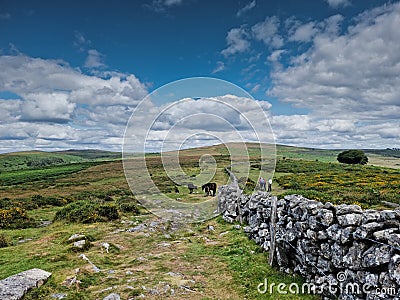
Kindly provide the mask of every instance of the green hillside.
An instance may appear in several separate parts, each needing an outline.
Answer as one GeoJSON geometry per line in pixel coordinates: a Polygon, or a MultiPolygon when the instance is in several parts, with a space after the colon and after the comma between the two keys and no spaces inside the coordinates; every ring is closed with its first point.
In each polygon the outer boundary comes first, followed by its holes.
{"type": "Polygon", "coordinates": [[[92,161],[120,159],[121,157],[121,153],[99,150],[65,150],[67,151],[48,152],[40,151],[18,152],[0,154],[0,173],[3,172],[32,169],[38,169],[55,166],[74,164],[82,162],[92,161]]]}
{"type": "Polygon", "coordinates": [[[19,152],[4,154],[0,154],[0,172],[9,171],[44,168],[49,166],[64,165],[74,163],[82,162],[84,159],[81,157],[73,155],[61,154],[49,152],[34,151],[30,152],[19,152]]]}
{"type": "Polygon", "coordinates": [[[71,149],[69,150],[54,152],[59,154],[76,156],[80,157],[84,159],[94,160],[113,159],[117,159],[121,158],[121,153],[101,150],[92,149],[82,150],[77,150],[71,149]]]}
{"type": "MultiPolygon", "coordinates": [[[[293,159],[299,159],[312,161],[331,162],[337,162],[337,155],[345,149],[337,149],[331,150],[327,149],[307,148],[290,146],[280,145],[276,145],[277,153],[277,159],[282,159],[286,158],[293,159]]],[[[379,166],[393,168],[400,168],[400,149],[363,149],[363,150],[369,159],[369,165],[379,166]]]]}
{"type": "Polygon", "coordinates": [[[284,158],[298,159],[309,160],[317,160],[325,162],[336,162],[336,157],[342,150],[330,150],[313,148],[293,147],[294,146],[277,145],[277,159],[284,158]]]}

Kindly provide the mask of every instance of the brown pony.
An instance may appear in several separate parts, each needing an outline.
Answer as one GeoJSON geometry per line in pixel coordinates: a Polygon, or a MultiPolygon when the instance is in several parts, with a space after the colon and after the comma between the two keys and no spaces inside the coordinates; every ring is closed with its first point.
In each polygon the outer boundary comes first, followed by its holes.
{"type": "Polygon", "coordinates": [[[218,184],[214,183],[210,182],[212,183],[207,183],[203,185],[202,184],[202,189],[206,194],[206,196],[211,196],[211,193],[213,197],[214,196],[216,195],[217,185],[218,184]]]}

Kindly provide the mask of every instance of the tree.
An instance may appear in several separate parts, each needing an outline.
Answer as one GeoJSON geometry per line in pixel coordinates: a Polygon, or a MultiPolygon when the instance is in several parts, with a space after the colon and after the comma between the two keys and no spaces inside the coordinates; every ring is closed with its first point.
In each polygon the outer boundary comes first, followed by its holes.
{"type": "Polygon", "coordinates": [[[338,154],[337,159],[339,162],[349,164],[360,164],[364,165],[368,163],[368,158],[362,150],[347,150],[338,154]]]}

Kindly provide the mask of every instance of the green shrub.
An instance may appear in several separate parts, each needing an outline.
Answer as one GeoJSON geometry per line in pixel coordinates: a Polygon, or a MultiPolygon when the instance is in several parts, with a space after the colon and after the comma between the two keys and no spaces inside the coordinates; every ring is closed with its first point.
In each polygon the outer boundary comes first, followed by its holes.
{"type": "Polygon", "coordinates": [[[256,186],[256,182],[249,178],[243,177],[242,177],[238,179],[238,181],[240,188],[244,190],[244,193],[248,194],[253,192],[256,186]]]}
{"type": "Polygon", "coordinates": [[[116,206],[111,204],[104,204],[98,206],[98,212],[100,216],[104,216],[108,220],[115,220],[119,218],[119,214],[116,206]]]}
{"type": "Polygon", "coordinates": [[[56,221],[61,220],[69,222],[85,223],[104,222],[118,219],[119,215],[116,206],[109,204],[102,204],[86,201],[76,201],[65,206],[60,210],[56,214],[54,220],[56,221]]]}
{"type": "Polygon", "coordinates": [[[63,158],[55,157],[47,157],[49,158],[44,158],[40,159],[36,158],[37,159],[31,159],[26,162],[27,166],[33,168],[41,168],[49,166],[64,164],[67,162],[62,159],[63,158]]]}
{"type": "Polygon", "coordinates": [[[380,203],[381,201],[381,195],[380,191],[373,188],[370,188],[365,194],[363,199],[363,203],[364,202],[369,205],[376,205],[380,203]]]}
{"type": "Polygon", "coordinates": [[[45,197],[41,195],[37,194],[32,196],[31,199],[32,202],[38,206],[36,207],[42,207],[47,205],[56,206],[62,206],[66,204],[67,202],[66,200],[56,197],[45,197]]]}
{"type": "Polygon", "coordinates": [[[11,244],[8,238],[2,234],[0,234],[0,248],[8,247],[11,244]]]}
{"type": "Polygon", "coordinates": [[[46,205],[55,206],[63,206],[69,202],[65,199],[64,199],[57,197],[46,197],[45,199],[45,203],[46,205]]]}
{"type": "Polygon", "coordinates": [[[131,197],[123,197],[118,200],[117,201],[117,205],[120,211],[126,213],[139,214],[139,212],[140,212],[135,199],[131,197]]]}
{"type": "Polygon", "coordinates": [[[0,209],[0,228],[6,228],[10,229],[25,228],[34,226],[35,224],[34,220],[29,217],[28,216],[25,210],[19,207],[12,207],[14,208],[6,209],[0,209]]]}
{"type": "Polygon", "coordinates": [[[139,210],[136,204],[134,203],[121,203],[119,206],[119,210],[122,212],[126,213],[139,214],[139,210]]]}
{"type": "Polygon", "coordinates": [[[349,164],[359,164],[364,165],[368,163],[368,158],[362,150],[347,150],[338,154],[337,159],[339,162],[349,164]]]}
{"type": "Polygon", "coordinates": [[[0,209],[10,209],[14,207],[19,207],[26,210],[31,210],[46,206],[63,206],[69,202],[65,199],[55,196],[45,197],[38,194],[29,198],[25,198],[15,199],[4,198],[0,200],[0,209]]]}
{"type": "Polygon", "coordinates": [[[5,209],[13,206],[11,204],[12,202],[13,201],[9,198],[4,198],[0,199],[0,209],[5,209]]]}

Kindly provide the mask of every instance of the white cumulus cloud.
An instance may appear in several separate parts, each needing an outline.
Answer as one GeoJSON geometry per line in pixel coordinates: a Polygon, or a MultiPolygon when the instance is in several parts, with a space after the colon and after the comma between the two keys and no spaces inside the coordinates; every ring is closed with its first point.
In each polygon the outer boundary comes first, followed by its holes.
{"type": "Polygon", "coordinates": [[[331,7],[337,9],[335,8],[344,7],[351,5],[351,2],[348,0],[325,0],[328,4],[331,7]]]}
{"type": "Polygon", "coordinates": [[[314,22],[308,22],[310,23],[303,24],[297,27],[289,38],[290,41],[307,42],[311,41],[315,34],[317,34],[319,30],[316,27],[316,23],[314,22]]]}
{"type": "Polygon", "coordinates": [[[236,15],[238,16],[236,17],[239,17],[246,13],[254,8],[255,8],[256,4],[256,1],[254,0],[250,2],[240,9],[238,11],[236,15]]]}
{"type": "Polygon", "coordinates": [[[137,151],[141,147],[135,148],[141,141],[146,141],[150,151],[161,151],[161,145],[165,151],[180,148],[184,143],[186,147],[192,147],[239,141],[264,141],[273,142],[273,137],[269,125],[268,118],[271,105],[268,101],[260,101],[228,94],[221,96],[195,99],[185,98],[177,102],[161,105],[150,112],[145,108],[147,114],[143,120],[142,115],[142,108],[139,106],[129,124],[126,132],[127,140],[133,141],[126,143],[127,151],[137,151]]]}
{"type": "Polygon", "coordinates": [[[85,62],[84,66],[87,68],[101,68],[106,66],[103,61],[105,56],[98,51],[94,49],[90,49],[89,51],[88,49],[88,55],[85,61],[85,62]]]}
{"type": "Polygon", "coordinates": [[[322,21],[310,21],[305,24],[293,17],[285,23],[289,40],[300,43],[309,42],[311,46],[289,57],[290,53],[287,49],[275,50],[267,57],[272,66],[271,75],[273,86],[266,94],[274,97],[297,108],[306,109],[308,113],[272,116],[271,121],[278,142],[291,145],[303,145],[312,147],[339,148],[374,148],[399,147],[400,123],[400,55],[398,42],[400,38],[400,3],[394,3],[368,10],[355,17],[347,28],[342,28],[344,17],[340,15],[334,15],[322,21]],[[280,63],[282,55],[290,59],[289,65],[280,63]]]}
{"type": "Polygon", "coordinates": [[[262,22],[255,24],[251,29],[254,36],[256,40],[262,41],[268,46],[274,48],[279,48],[283,46],[284,41],[278,31],[280,23],[279,19],[275,16],[268,17],[262,22]]]}
{"type": "Polygon", "coordinates": [[[111,142],[122,138],[126,123],[133,109],[147,93],[146,86],[136,77],[132,74],[122,74],[114,72],[107,73],[105,77],[84,74],[80,71],[71,67],[63,61],[34,58],[21,54],[11,56],[0,56],[0,91],[10,92],[19,95],[18,99],[0,99],[0,140],[7,140],[7,143],[0,143],[0,151],[6,151],[28,149],[96,148],[106,148],[114,150],[121,150],[121,144],[111,142]]]}
{"type": "Polygon", "coordinates": [[[225,56],[226,57],[249,50],[250,46],[250,42],[248,40],[248,33],[247,33],[245,28],[241,27],[242,28],[234,28],[229,31],[226,38],[227,46],[226,48],[221,51],[221,54],[225,56]]]}
{"type": "Polygon", "coordinates": [[[223,71],[225,68],[225,63],[221,61],[218,61],[216,67],[213,69],[212,74],[213,74],[223,71]]]}
{"type": "Polygon", "coordinates": [[[68,95],[65,93],[60,93],[54,92],[52,93],[33,93],[26,95],[25,100],[21,105],[21,120],[29,121],[58,122],[65,122],[69,121],[74,110],[77,105],[68,101],[68,95]]]}

